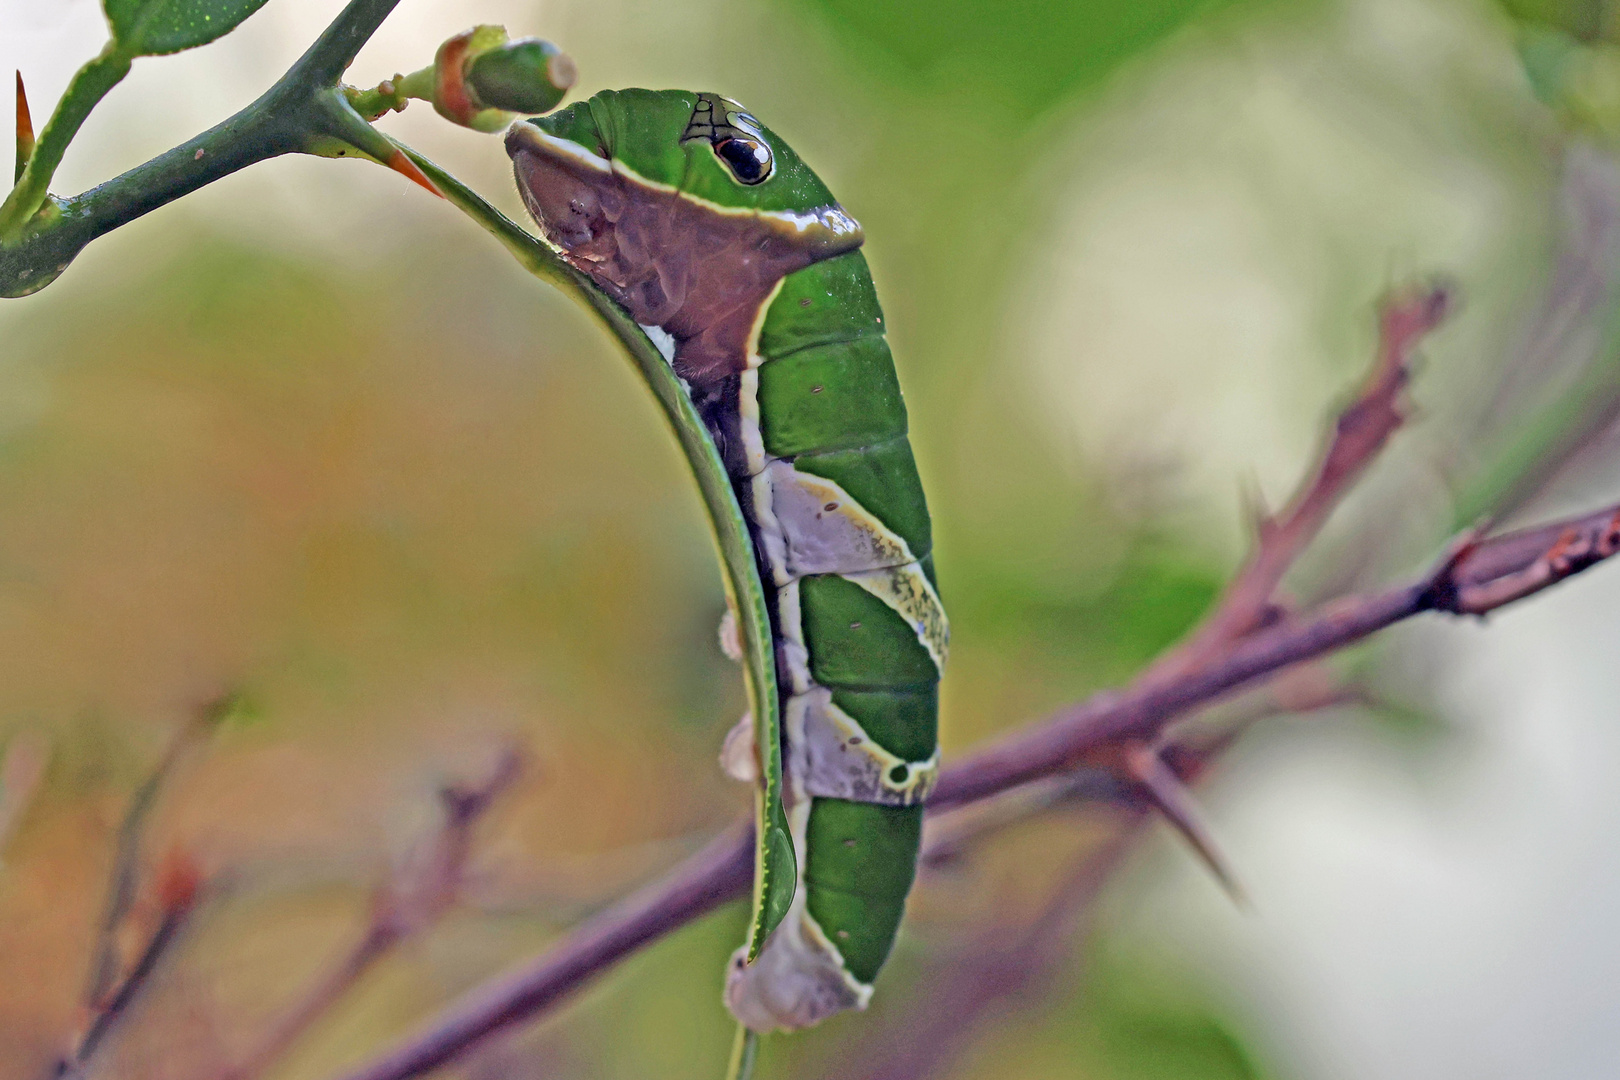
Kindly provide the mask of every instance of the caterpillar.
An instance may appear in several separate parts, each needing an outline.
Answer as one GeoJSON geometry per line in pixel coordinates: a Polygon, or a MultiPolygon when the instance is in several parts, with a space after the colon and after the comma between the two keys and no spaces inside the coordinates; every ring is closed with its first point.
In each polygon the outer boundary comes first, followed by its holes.
{"type": "Polygon", "coordinates": [[[792,149],[735,102],[708,92],[629,90],[603,92],[558,112],[513,125],[505,137],[520,193],[547,240],[642,323],[684,384],[723,461],[747,522],[768,611],[777,694],[765,716],[746,718],[724,757],[733,772],[759,783],[762,830],[783,820],[791,851],[763,843],[756,873],[756,937],[734,955],[726,977],[725,1003],[753,1032],[804,1028],[848,1008],[864,1008],[892,947],[916,869],[924,801],[937,773],[938,686],[950,636],[934,575],[930,518],[908,437],[908,419],[857,224],[792,149]]]}

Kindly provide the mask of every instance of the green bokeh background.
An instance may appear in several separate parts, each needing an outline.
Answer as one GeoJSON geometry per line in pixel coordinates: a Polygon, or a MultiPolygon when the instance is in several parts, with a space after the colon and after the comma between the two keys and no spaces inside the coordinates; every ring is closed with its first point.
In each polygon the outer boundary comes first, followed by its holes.
{"type": "MultiPolygon", "coordinates": [[[[720,739],[743,707],[740,679],[714,640],[724,600],[695,491],[634,373],[575,307],[526,276],[483,236],[387,173],[345,163],[283,161],[262,166],[98,243],[55,287],[0,311],[0,738],[36,732],[52,746],[47,782],[9,842],[0,874],[0,954],[17,977],[0,984],[0,1078],[39,1076],[70,1030],[120,808],[192,707],[228,689],[249,703],[174,779],[151,828],[150,852],[185,851],[218,881],[197,924],[105,1061],[104,1076],[205,1077],[241,1053],[358,931],[373,887],[433,825],[435,787],[479,772],[508,740],[526,748],[529,773],[485,823],[465,906],[382,964],[272,1075],[329,1077],[702,843],[748,804],[713,764],[720,739]]],[[[356,82],[419,66],[439,39],[478,19],[557,39],[580,63],[583,86],[689,85],[733,95],[791,140],[865,227],[936,524],[938,566],[955,633],[941,730],[947,755],[1129,676],[1203,612],[1241,552],[1243,483],[1279,500],[1370,352],[1373,300],[1395,280],[1439,269],[1461,279],[1469,303],[1423,373],[1424,422],[1352,511],[1387,521],[1359,571],[1373,579],[1417,566],[1450,527],[1450,496],[1492,452],[1479,430],[1491,374],[1549,272],[1559,133],[1516,66],[1513,23],[1487,2],[802,0],[443,5],[410,15],[361,56],[356,82]],[[1182,442],[1098,427],[1085,401],[1148,407],[1182,442]],[[1112,262],[1076,237],[1132,238],[1112,262]]],[[[1206,966],[1187,962],[1129,915],[1183,853],[1159,834],[1106,894],[1089,938],[1066,939],[1048,974],[969,1018],[925,1073],[883,1065],[919,1019],[909,1011],[969,942],[993,941],[1035,911],[1068,858],[1097,839],[1097,821],[1072,814],[1028,826],[948,872],[926,876],[873,1011],[766,1047],[764,1077],[1206,1078],[1315,1075],[1304,1051],[1206,966]]],[[[463,1070],[468,1077],[717,1077],[732,1033],[717,992],[744,915],[736,905],[639,953],[537,1027],[496,1043],[463,1070]]],[[[76,167],[116,169],[190,132],[154,106],[179,94],[205,118],[254,86],[222,73],[296,53],[333,7],[311,3],[277,23],[268,10],[168,82],[133,82],[76,167]]],[[[386,122],[518,213],[497,141],[444,126],[422,107],[386,122]]],[[[1430,698],[1400,681],[1412,644],[1395,662],[1374,648],[1354,661],[1405,704],[1334,716],[1416,755],[1436,729],[1430,698]]],[[[1300,592],[1336,580],[1331,557],[1303,568],[1300,592]]]]}

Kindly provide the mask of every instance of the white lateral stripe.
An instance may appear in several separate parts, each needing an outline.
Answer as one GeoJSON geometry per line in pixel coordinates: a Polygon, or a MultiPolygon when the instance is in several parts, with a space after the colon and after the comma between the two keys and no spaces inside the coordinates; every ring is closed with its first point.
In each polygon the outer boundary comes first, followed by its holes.
{"type": "Polygon", "coordinates": [[[613,172],[613,163],[574,141],[554,136],[527,122],[519,122],[516,126],[521,138],[533,144],[533,148],[542,153],[553,153],[576,161],[594,170],[609,173],[613,172]]]}
{"type": "Polygon", "coordinates": [[[802,621],[798,580],[792,580],[778,590],[778,618],[781,634],[779,646],[783,662],[789,670],[790,694],[805,694],[815,686],[809,670],[809,654],[803,638],[802,621]]]}
{"type": "Polygon", "coordinates": [[[836,235],[862,233],[861,226],[836,202],[805,213],[790,211],[771,211],[748,207],[729,207],[680,190],[676,186],[646,178],[618,159],[605,159],[579,143],[551,135],[528,122],[519,122],[520,138],[530,142],[535,150],[568,158],[597,171],[610,173],[652,191],[676,195],[686,201],[723,216],[752,217],[784,225],[801,234],[819,226],[836,235]]]}
{"type": "Polygon", "coordinates": [[[917,562],[905,566],[840,575],[884,602],[911,626],[941,673],[948,653],[949,635],[948,621],[939,597],[917,562]]]}
{"type": "Polygon", "coordinates": [[[797,578],[817,574],[847,574],[898,567],[918,561],[906,541],[835,482],[813,474],[800,472],[787,459],[772,460],[750,482],[756,522],[777,587],[797,578]]]}
{"type": "Polygon", "coordinates": [[[778,279],[770,292],[764,299],[756,311],[747,341],[745,355],[745,366],[750,369],[758,368],[764,361],[758,354],[758,344],[769,310],[782,290],[786,279],[785,275],[778,279]]]}
{"type": "Polygon", "coordinates": [[[759,368],[748,368],[740,373],[738,394],[739,432],[744,448],[745,467],[749,476],[758,475],[772,459],[767,454],[764,447],[758,398],[759,368]]]}
{"type": "Polygon", "coordinates": [[[889,751],[869,735],[857,720],[836,706],[828,689],[818,686],[808,693],[789,697],[783,712],[786,764],[794,778],[795,787],[810,796],[890,806],[909,806],[924,800],[937,778],[939,759],[938,749],[925,761],[909,761],[889,751]]]}
{"type": "Polygon", "coordinates": [[[662,327],[656,325],[636,324],[644,331],[663,357],[667,363],[673,364],[677,344],[672,334],[662,327]]]}

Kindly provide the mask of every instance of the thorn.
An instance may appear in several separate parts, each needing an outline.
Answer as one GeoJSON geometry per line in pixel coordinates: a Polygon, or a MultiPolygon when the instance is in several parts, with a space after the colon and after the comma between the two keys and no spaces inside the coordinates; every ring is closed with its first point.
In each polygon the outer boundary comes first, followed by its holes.
{"type": "Polygon", "coordinates": [[[1236,877],[1218,846],[1192,793],[1155,749],[1146,745],[1138,745],[1127,750],[1123,755],[1127,768],[1151,803],[1186,840],[1237,906],[1245,911],[1253,910],[1248,894],[1236,877]]]}
{"type": "Polygon", "coordinates": [[[1244,474],[1239,481],[1239,499],[1242,512],[1252,531],[1254,542],[1258,545],[1264,545],[1276,528],[1276,520],[1265,499],[1257,478],[1252,474],[1244,474]]]}
{"type": "Polygon", "coordinates": [[[157,870],[155,889],[162,911],[166,914],[189,910],[195,903],[202,884],[203,874],[194,857],[184,849],[174,848],[165,857],[157,870]]]}
{"type": "Polygon", "coordinates": [[[396,149],[386,163],[388,167],[416,183],[434,195],[441,198],[445,197],[442,193],[411,159],[401,149],[396,149]]]}
{"type": "Polygon", "coordinates": [[[14,184],[20,181],[34,150],[35,144],[35,136],[22,75],[19,68],[16,72],[16,160],[14,176],[14,184]]]}
{"type": "Polygon", "coordinates": [[[1489,514],[1483,516],[1471,527],[1454,536],[1424,578],[1430,604],[1440,610],[1461,612],[1458,608],[1456,571],[1476,551],[1493,521],[1489,514]]]}

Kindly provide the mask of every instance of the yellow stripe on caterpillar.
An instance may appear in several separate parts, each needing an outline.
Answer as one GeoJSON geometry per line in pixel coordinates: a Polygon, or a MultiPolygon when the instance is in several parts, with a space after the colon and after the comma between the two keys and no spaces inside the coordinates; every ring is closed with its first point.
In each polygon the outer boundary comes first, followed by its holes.
{"type": "Polygon", "coordinates": [[[941,600],[919,563],[914,562],[903,566],[840,575],[882,601],[902,617],[912,628],[941,672],[948,654],[949,638],[949,625],[941,600]]]}

